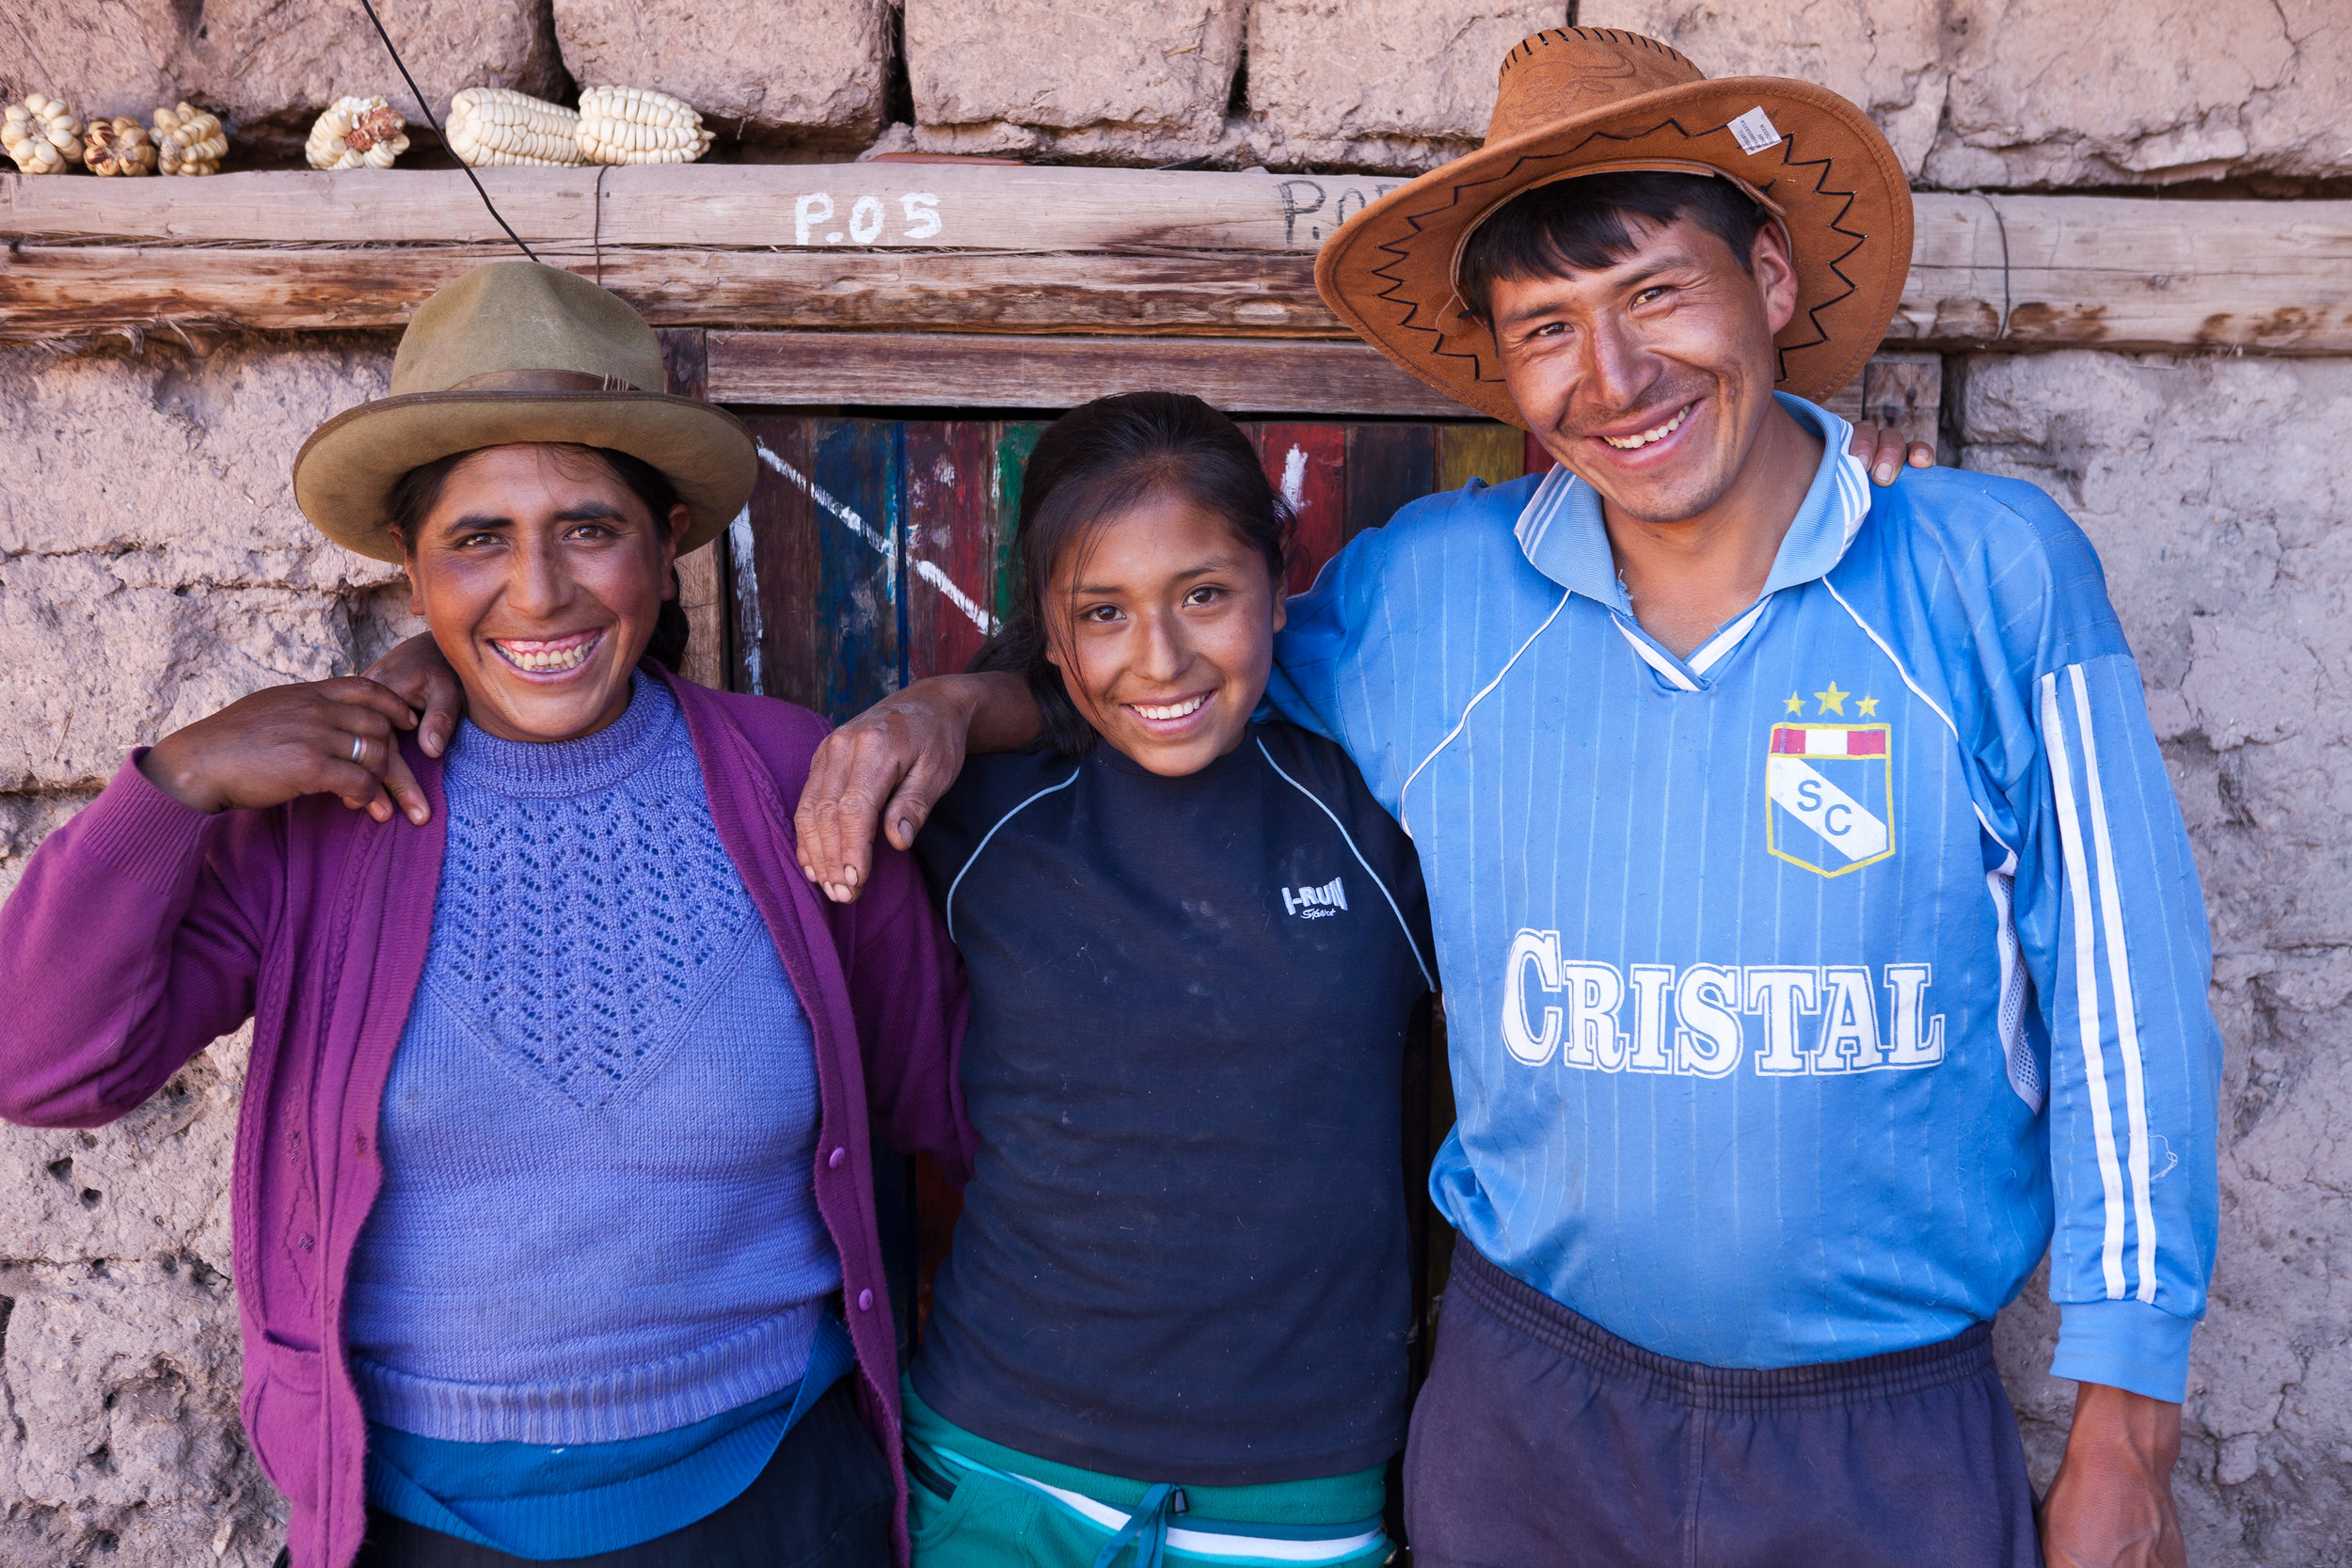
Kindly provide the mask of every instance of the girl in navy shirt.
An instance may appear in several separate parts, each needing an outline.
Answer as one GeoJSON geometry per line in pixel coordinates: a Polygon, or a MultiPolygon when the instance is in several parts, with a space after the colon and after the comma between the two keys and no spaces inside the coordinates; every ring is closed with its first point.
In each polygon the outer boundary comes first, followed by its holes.
{"type": "Polygon", "coordinates": [[[1384,1560],[1383,1473],[1405,1436],[1409,1290],[1400,1122],[1401,1052],[1413,1007],[1433,984],[1424,898],[1412,847],[1335,744],[1258,712],[1279,626],[1289,515],[1237,427],[1197,399],[1155,391],[1099,400],[1063,418],[1040,441],[1026,469],[1019,534],[1020,608],[977,667],[1024,673],[1046,721],[1030,751],[972,758],[922,832],[916,850],[970,972],[972,1014],[961,1075],[980,1152],[906,1401],[917,1568],[1136,1561],[1370,1565],[1384,1560]]]}

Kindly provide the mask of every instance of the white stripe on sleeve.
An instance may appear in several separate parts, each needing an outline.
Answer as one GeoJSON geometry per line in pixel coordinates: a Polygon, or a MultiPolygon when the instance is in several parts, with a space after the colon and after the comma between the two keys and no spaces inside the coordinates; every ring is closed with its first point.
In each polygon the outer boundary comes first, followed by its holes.
{"type": "Polygon", "coordinates": [[[2122,1258],[2124,1225],[2124,1203],[2106,1079],[2095,949],[2097,928],[2092,907],[2092,888],[2074,791],[2073,772],[2057,697],[2056,673],[2042,676],[2041,698],[2043,743],[2049,762],[2061,834],[2065,879],[2072,905],[2077,1023],[2105,1204],[2102,1266],[2108,1299],[2122,1299],[2125,1294],[2122,1258]]]}
{"type": "Polygon", "coordinates": [[[2084,668],[2078,664],[2069,667],[2097,858],[2102,927],[2122,1064],[2129,1138],[2128,1164],[2137,1232],[2137,1300],[2153,1303],[2157,1282],[2155,1264],[2156,1229],[2153,1212],[2146,1096],[2127,947],[2084,668]]]}

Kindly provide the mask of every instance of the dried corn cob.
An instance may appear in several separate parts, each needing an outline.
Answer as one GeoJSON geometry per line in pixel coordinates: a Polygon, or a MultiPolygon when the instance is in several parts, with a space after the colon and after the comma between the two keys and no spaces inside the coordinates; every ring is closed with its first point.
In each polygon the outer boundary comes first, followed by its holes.
{"type": "Polygon", "coordinates": [[[216,173],[229,146],[228,137],[217,117],[183,101],[176,108],[154,109],[152,137],[159,155],[159,171],[165,175],[199,176],[216,173]]]}
{"type": "Polygon", "coordinates": [[[306,148],[306,158],[314,169],[389,168],[397,155],[408,149],[405,119],[380,95],[367,98],[345,96],[321,115],[311,129],[306,148]]]}
{"type": "Polygon", "coordinates": [[[92,174],[103,176],[151,176],[157,166],[157,150],[145,127],[128,117],[116,117],[111,119],[100,119],[87,127],[85,148],[85,163],[92,174]]]}
{"type": "Polygon", "coordinates": [[[700,115],[680,99],[648,89],[602,86],[582,92],[578,144],[587,162],[597,164],[684,163],[697,160],[714,141],[713,134],[703,129],[700,115]]]}
{"type": "Polygon", "coordinates": [[[34,91],[21,103],[8,104],[0,122],[0,144],[24,173],[36,175],[62,173],[70,166],[84,161],[83,126],[64,102],[34,91]]]}
{"type": "Polygon", "coordinates": [[[470,87],[454,94],[447,124],[447,141],[453,152],[468,166],[575,166],[584,162],[579,136],[580,114],[505,87],[470,87]]]}

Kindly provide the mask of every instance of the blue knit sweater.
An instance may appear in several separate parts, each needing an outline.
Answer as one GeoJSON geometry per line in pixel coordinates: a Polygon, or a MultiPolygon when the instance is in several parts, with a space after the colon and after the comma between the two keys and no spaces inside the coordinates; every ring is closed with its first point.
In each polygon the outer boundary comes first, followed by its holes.
{"type": "Polygon", "coordinates": [[[447,758],[448,841],[425,971],[390,1072],[381,1114],[385,1183],[354,1256],[348,1297],[352,1363],[370,1419],[425,1437],[473,1443],[602,1444],[670,1432],[747,1405],[800,1380],[840,1263],[812,1195],[819,1103],[810,1030],[769,936],[716,832],[683,717],[667,689],[640,675],[625,716],[597,735],[555,744],[507,743],[466,724],[447,758]]]}

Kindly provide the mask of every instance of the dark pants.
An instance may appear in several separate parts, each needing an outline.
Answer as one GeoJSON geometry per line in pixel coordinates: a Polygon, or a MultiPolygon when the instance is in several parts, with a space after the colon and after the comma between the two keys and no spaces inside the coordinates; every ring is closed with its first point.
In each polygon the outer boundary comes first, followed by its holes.
{"type": "MultiPolygon", "coordinates": [[[[892,1568],[891,1527],[895,1495],[891,1473],[855,1410],[852,1375],[842,1379],[803,1417],[750,1487],[726,1506],[691,1526],[638,1545],[585,1558],[563,1560],[567,1568],[892,1568]]],[[[354,1568],[524,1568],[529,1560],[460,1540],[370,1509],[368,1534],[354,1568]]]]}
{"type": "Polygon", "coordinates": [[[1852,1361],[1771,1370],[1711,1368],[1656,1355],[1609,1334],[1495,1267],[1466,1243],[1457,1247],[1431,1372],[1413,1413],[1406,1469],[1406,1528],[1417,1568],[2041,1568],[2032,1494],[2014,1417],[1992,1360],[1986,1324],[1941,1344],[1852,1361]]]}

